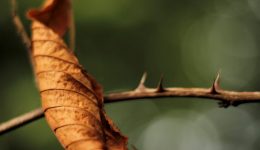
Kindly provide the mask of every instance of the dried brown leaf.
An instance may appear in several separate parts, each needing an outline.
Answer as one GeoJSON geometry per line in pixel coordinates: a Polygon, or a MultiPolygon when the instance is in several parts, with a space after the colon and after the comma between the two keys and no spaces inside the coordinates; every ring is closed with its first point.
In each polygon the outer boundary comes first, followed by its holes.
{"type": "Polygon", "coordinates": [[[101,86],[83,69],[75,55],[70,51],[62,38],[70,25],[71,0],[47,0],[41,9],[33,9],[28,12],[28,16],[32,21],[32,53],[34,68],[38,85],[42,100],[42,106],[44,110],[47,121],[64,148],[70,150],[127,150],[127,138],[123,136],[110,118],[106,114],[103,108],[103,98],[101,86]]]}

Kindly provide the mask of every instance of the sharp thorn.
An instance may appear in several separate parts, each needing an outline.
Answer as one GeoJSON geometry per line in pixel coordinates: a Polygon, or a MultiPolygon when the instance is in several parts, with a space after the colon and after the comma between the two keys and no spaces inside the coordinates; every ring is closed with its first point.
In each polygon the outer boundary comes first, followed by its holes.
{"type": "Polygon", "coordinates": [[[147,77],[147,73],[145,72],[144,72],[140,81],[140,84],[138,85],[144,85],[147,77]]]}
{"type": "Polygon", "coordinates": [[[145,72],[144,72],[140,81],[139,84],[135,90],[139,90],[147,88],[145,86],[145,82],[147,77],[147,73],[145,72]]]}
{"type": "Polygon", "coordinates": [[[210,89],[210,93],[215,94],[219,93],[220,87],[220,71],[219,71],[215,79],[211,88],[210,89]]]}
{"type": "Polygon", "coordinates": [[[164,92],[165,90],[165,88],[163,86],[163,75],[161,75],[161,76],[156,89],[156,92],[164,92]]]}

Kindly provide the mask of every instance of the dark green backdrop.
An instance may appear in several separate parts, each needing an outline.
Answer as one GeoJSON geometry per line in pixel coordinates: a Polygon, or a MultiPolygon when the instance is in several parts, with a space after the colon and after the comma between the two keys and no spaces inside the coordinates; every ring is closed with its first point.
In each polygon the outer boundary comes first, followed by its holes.
{"type": "MultiPolygon", "coordinates": [[[[123,90],[132,89],[136,86],[143,72],[148,71],[148,86],[155,86],[161,74],[165,75],[165,86],[171,86],[190,87],[194,86],[203,87],[209,87],[219,69],[221,69],[221,86],[226,89],[243,91],[247,90],[251,91],[260,90],[259,68],[260,62],[260,2],[256,0],[110,0],[73,0],[77,33],[76,38],[76,52],[80,61],[87,70],[92,73],[103,86],[106,93],[123,90]]],[[[134,145],[140,150],[260,150],[260,117],[259,104],[250,104],[228,109],[218,108],[216,101],[190,98],[168,98],[117,103],[106,105],[106,110],[120,128],[124,134],[129,135],[129,143],[134,145]]],[[[0,5],[0,110],[0,121],[4,121],[40,106],[40,100],[39,95],[35,87],[32,73],[25,48],[17,35],[11,20],[9,0],[1,0],[0,5]]],[[[34,150],[58,150],[62,148],[47,125],[44,118],[0,137],[0,150],[15,150],[19,149],[34,150]]],[[[28,8],[40,6],[42,0],[18,0],[19,6],[19,13],[29,32],[30,22],[23,16],[28,8]]]]}

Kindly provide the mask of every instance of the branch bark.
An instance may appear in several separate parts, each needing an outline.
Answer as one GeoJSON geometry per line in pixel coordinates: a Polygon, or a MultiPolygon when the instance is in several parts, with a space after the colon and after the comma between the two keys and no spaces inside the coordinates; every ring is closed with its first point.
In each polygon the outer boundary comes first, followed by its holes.
{"type": "Polygon", "coordinates": [[[205,98],[213,100],[218,100],[219,102],[219,107],[223,107],[226,108],[230,106],[237,106],[241,104],[250,103],[260,102],[260,92],[241,92],[224,90],[220,88],[220,73],[218,73],[211,87],[209,88],[188,88],[176,87],[164,88],[163,83],[163,78],[160,79],[156,88],[149,88],[145,86],[146,74],[145,72],[138,86],[135,90],[108,94],[105,98],[105,103],[119,102],[124,101],[132,100],[149,98],[149,99],[153,98],[174,97],[190,97],[205,98]]]}
{"type": "MultiPolygon", "coordinates": [[[[145,86],[146,74],[145,73],[136,89],[129,91],[113,93],[109,94],[104,97],[105,103],[110,103],[126,101],[133,100],[144,99],[146,98],[151,99],[167,97],[191,97],[206,98],[212,100],[219,100],[219,106],[226,108],[230,106],[237,106],[241,104],[249,103],[253,103],[260,102],[260,92],[242,92],[230,91],[224,90],[220,88],[219,83],[220,76],[219,73],[210,88],[178,88],[176,87],[164,88],[162,82],[164,78],[161,78],[156,88],[149,88],[145,86]]],[[[0,135],[27,124],[44,116],[41,108],[38,108],[30,112],[14,118],[9,121],[0,124],[0,135]]]]}
{"type": "Polygon", "coordinates": [[[33,121],[43,117],[43,112],[41,108],[38,108],[30,112],[24,114],[20,116],[14,118],[1,124],[0,127],[0,135],[1,135],[8,132],[20,127],[29,123],[33,121]]]}

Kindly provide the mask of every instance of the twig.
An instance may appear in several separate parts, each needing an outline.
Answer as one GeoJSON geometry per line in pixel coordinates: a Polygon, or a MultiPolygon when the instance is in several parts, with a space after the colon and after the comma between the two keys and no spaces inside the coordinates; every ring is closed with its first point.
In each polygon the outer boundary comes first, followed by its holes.
{"type": "Polygon", "coordinates": [[[221,89],[219,84],[220,78],[220,73],[218,73],[211,87],[209,88],[181,88],[173,87],[167,88],[163,87],[163,78],[160,79],[157,87],[155,88],[149,88],[145,86],[146,74],[145,72],[138,86],[135,90],[123,92],[114,93],[108,94],[105,98],[105,103],[118,102],[132,100],[150,98],[177,97],[191,97],[206,98],[219,101],[219,106],[222,107],[226,108],[230,106],[230,105],[235,106],[246,103],[251,103],[260,102],[260,92],[243,92],[229,91],[221,89]]]}
{"type": "MultiPolygon", "coordinates": [[[[28,51],[30,50],[31,50],[31,41],[22,23],[20,18],[17,13],[17,5],[16,0],[11,0],[11,12],[14,24],[16,28],[18,33],[21,37],[22,40],[26,47],[28,51]]],[[[30,54],[28,55],[31,55],[30,52],[27,52],[30,54]]]]}
{"type": "Polygon", "coordinates": [[[44,116],[43,113],[42,109],[40,108],[38,108],[32,111],[22,115],[14,118],[6,122],[1,124],[0,127],[0,135],[1,135],[15,129],[20,127],[33,121],[44,116]]]}
{"type": "Polygon", "coordinates": [[[10,1],[11,3],[11,12],[14,25],[18,33],[18,34],[21,38],[27,50],[28,55],[31,63],[32,68],[34,68],[34,64],[33,66],[34,61],[32,60],[31,45],[31,41],[20,18],[17,13],[17,5],[16,0],[12,0],[10,1]]]}
{"type": "MultiPolygon", "coordinates": [[[[248,103],[253,103],[260,102],[260,92],[242,92],[230,91],[222,90],[219,85],[220,76],[219,72],[211,87],[209,88],[164,88],[162,82],[164,78],[161,78],[156,88],[149,88],[145,86],[146,74],[145,72],[140,82],[136,89],[130,91],[114,93],[109,94],[104,97],[106,103],[120,102],[124,101],[141,99],[150,98],[175,97],[193,97],[206,98],[214,100],[219,100],[219,106],[226,108],[231,105],[233,106],[237,106],[241,104],[248,103]]],[[[34,110],[29,113],[24,114],[11,120],[4,123],[0,124],[0,135],[7,132],[24,125],[44,116],[41,108],[37,108],[39,109],[34,110]]]]}

